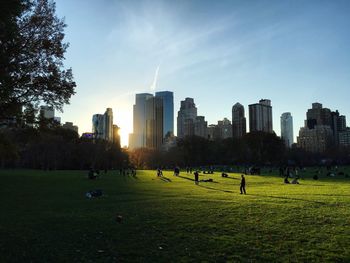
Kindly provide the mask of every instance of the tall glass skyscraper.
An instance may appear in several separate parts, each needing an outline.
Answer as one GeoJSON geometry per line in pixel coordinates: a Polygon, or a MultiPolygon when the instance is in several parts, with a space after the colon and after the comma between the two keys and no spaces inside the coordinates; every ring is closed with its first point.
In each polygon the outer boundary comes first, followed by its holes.
{"type": "Polygon", "coordinates": [[[146,93],[139,93],[141,94],[136,94],[135,99],[135,103],[133,106],[133,132],[134,133],[130,134],[129,141],[129,145],[130,149],[132,149],[146,147],[146,103],[147,99],[151,98],[154,96],[152,94],[146,93]]]}
{"type": "Polygon", "coordinates": [[[291,147],[291,146],[294,142],[293,135],[293,119],[290,112],[287,112],[282,114],[280,119],[281,121],[281,136],[284,141],[286,145],[286,146],[291,147]]]}
{"type": "Polygon", "coordinates": [[[174,105],[173,92],[167,91],[162,91],[154,93],[157,98],[158,97],[162,98],[163,102],[163,137],[170,133],[172,136],[174,133],[174,105]]]}

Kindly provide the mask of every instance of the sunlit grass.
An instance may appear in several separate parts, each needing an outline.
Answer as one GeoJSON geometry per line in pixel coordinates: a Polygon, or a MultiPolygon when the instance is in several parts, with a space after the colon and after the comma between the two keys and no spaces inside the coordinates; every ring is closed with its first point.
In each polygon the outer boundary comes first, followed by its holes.
{"type": "Polygon", "coordinates": [[[343,176],[339,178],[331,178],[323,176],[317,181],[311,179],[312,172],[304,174],[305,179],[300,180],[300,185],[283,185],[283,178],[271,175],[247,176],[247,195],[239,195],[240,174],[229,174],[229,178],[221,178],[220,173],[209,175],[201,175],[200,179],[214,178],[214,183],[194,184],[193,175],[182,172],[179,177],[174,177],[172,172],[164,172],[164,178],[158,178],[155,171],[138,171],[136,177],[119,175],[115,172],[110,172],[94,182],[86,179],[86,172],[76,171],[59,171],[51,172],[14,170],[16,171],[0,171],[0,195],[1,199],[0,230],[0,251],[3,261],[64,262],[80,261],[103,262],[185,262],[192,261],[227,262],[346,262],[350,260],[350,179],[343,176]],[[85,196],[85,191],[103,188],[104,197],[89,200],[85,196]],[[123,218],[119,224],[115,219],[120,214],[123,218]]]}

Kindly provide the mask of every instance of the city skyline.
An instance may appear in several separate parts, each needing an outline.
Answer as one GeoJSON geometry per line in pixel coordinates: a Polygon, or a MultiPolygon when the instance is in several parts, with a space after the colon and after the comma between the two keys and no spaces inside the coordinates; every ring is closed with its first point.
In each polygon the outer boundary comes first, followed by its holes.
{"type": "MultiPolygon", "coordinates": [[[[350,111],[345,97],[350,81],[350,54],[344,51],[350,44],[350,38],[346,33],[350,23],[347,15],[350,9],[350,4],[345,1],[329,2],[310,1],[301,3],[269,1],[241,2],[224,1],[217,3],[202,1],[180,2],[147,1],[133,2],[107,1],[103,2],[58,0],[57,5],[58,16],[65,17],[67,25],[65,40],[71,43],[66,56],[68,65],[72,66],[77,84],[77,94],[72,97],[70,105],[65,106],[63,114],[58,113],[62,118],[62,122],[71,121],[78,125],[80,133],[91,131],[91,116],[101,108],[112,107],[114,114],[115,123],[121,127],[122,145],[126,144],[128,134],[132,132],[132,107],[135,93],[146,92],[152,93],[162,90],[170,90],[174,92],[174,108],[176,112],[182,99],[189,97],[195,98],[200,115],[205,116],[209,126],[224,118],[231,119],[231,107],[238,101],[247,109],[248,105],[262,98],[269,98],[273,103],[273,124],[279,123],[279,117],[284,112],[292,112],[294,127],[294,141],[305,118],[305,111],[311,103],[317,101],[332,109],[337,109],[346,116],[350,116],[350,111]]],[[[274,131],[280,136],[280,125],[274,125],[274,131]]],[[[250,118],[246,113],[247,124],[250,118]]]]}

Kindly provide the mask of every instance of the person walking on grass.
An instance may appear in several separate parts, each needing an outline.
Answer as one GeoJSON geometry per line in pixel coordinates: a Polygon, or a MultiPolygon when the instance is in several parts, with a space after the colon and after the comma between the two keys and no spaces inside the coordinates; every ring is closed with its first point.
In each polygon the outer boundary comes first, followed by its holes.
{"type": "Polygon", "coordinates": [[[245,195],[246,194],[245,185],[246,184],[244,175],[242,173],[241,177],[240,190],[240,194],[243,194],[243,191],[245,195]]]}

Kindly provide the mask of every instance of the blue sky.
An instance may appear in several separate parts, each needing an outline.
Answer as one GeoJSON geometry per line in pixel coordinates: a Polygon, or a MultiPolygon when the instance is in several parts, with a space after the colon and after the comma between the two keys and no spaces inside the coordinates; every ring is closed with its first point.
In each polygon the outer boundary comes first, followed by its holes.
{"type": "Polygon", "coordinates": [[[79,133],[91,131],[92,114],[104,112],[107,107],[113,107],[114,122],[121,127],[123,145],[127,143],[127,134],[132,131],[132,109],[135,93],[169,90],[174,92],[175,116],[181,101],[186,97],[194,97],[200,115],[204,115],[209,125],[225,117],[231,119],[231,108],[237,102],[243,104],[248,114],[248,104],[255,103],[262,98],[272,99],[274,130],[280,135],[280,115],[284,112],[291,112],[294,119],[294,135],[297,136],[299,129],[303,125],[307,109],[316,101],[350,118],[349,96],[350,82],[350,1],[202,1],[136,1],[90,0],[56,0],[58,17],[64,17],[67,24],[65,40],[71,43],[66,55],[66,66],[72,67],[77,85],[77,94],[71,98],[71,104],[64,107],[64,113],[57,113],[65,121],[72,121],[79,126],[79,133]]]}

